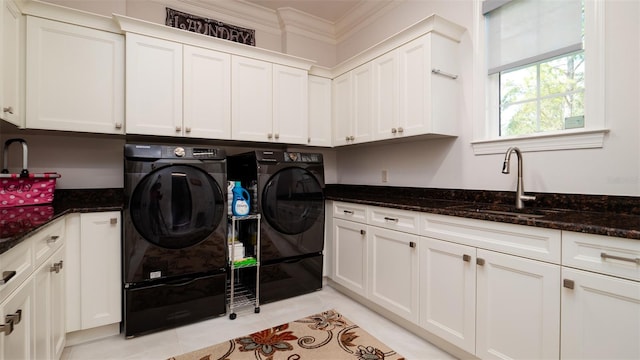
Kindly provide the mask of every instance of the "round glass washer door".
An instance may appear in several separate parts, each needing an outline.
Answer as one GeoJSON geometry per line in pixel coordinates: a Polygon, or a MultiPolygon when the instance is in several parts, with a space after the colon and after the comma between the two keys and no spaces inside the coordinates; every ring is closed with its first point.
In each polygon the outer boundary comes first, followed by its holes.
{"type": "Polygon", "coordinates": [[[131,197],[130,204],[130,211],[133,224],[142,237],[151,243],[164,248],[175,249],[186,248],[200,243],[213,233],[223,219],[226,210],[224,204],[224,196],[221,188],[211,176],[199,168],[187,165],[169,165],[156,170],[144,177],[136,187],[131,197]]]}
{"type": "Polygon", "coordinates": [[[302,233],[306,231],[317,222],[318,217],[324,216],[324,200],[322,187],[313,174],[305,169],[295,167],[291,167],[279,171],[269,178],[263,189],[261,206],[264,219],[275,229],[284,234],[293,235],[302,233]]]}

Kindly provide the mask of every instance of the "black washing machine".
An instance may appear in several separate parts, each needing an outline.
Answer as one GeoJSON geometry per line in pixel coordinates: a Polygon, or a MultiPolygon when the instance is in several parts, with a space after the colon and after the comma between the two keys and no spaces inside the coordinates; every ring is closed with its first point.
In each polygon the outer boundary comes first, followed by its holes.
{"type": "MultiPolygon", "coordinates": [[[[243,187],[253,191],[252,196],[258,197],[252,212],[261,213],[260,282],[260,303],[266,303],[308,293],[322,288],[322,279],[324,236],[324,171],[322,154],[316,153],[273,151],[255,151],[228,157],[228,180],[241,181],[243,187]]],[[[250,282],[255,280],[247,276],[250,282]]]]}
{"type": "Polygon", "coordinates": [[[124,328],[125,336],[130,337],[226,314],[226,156],[224,151],[216,148],[157,145],[125,144],[124,186],[125,196],[123,254],[124,328]]]}

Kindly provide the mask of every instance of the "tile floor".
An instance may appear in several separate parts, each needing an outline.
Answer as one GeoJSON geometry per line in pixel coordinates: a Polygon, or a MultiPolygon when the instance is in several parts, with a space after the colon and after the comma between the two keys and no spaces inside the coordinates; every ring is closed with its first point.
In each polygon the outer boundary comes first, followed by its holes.
{"type": "Polygon", "coordinates": [[[298,319],[323,310],[335,309],[408,359],[412,360],[435,359],[455,359],[448,354],[347,297],[329,286],[325,286],[321,291],[261,306],[261,312],[255,315],[251,309],[244,312],[238,312],[238,317],[232,321],[226,316],[204,321],[194,324],[126,340],[122,335],[110,337],[96,341],[65,348],[62,356],[62,360],[92,360],[115,359],[123,360],[144,359],[163,359],[208,346],[236,337],[248,334],[262,329],[298,319]]]}

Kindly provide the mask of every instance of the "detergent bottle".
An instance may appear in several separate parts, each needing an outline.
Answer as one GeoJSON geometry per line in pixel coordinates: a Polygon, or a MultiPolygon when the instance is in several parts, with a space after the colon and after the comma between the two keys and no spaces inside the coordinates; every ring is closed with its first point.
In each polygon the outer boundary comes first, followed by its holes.
{"type": "Polygon", "coordinates": [[[240,181],[237,181],[232,189],[233,193],[233,198],[232,207],[233,215],[240,216],[244,216],[249,214],[250,206],[250,196],[248,191],[242,187],[240,181]]]}

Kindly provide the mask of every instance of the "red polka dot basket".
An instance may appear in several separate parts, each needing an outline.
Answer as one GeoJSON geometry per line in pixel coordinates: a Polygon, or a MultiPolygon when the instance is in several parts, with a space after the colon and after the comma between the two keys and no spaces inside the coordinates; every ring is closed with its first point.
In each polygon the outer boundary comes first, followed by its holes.
{"type": "Polygon", "coordinates": [[[0,176],[0,208],[31,205],[42,205],[51,203],[53,201],[56,181],[61,175],[54,172],[40,173],[41,174],[30,173],[27,169],[27,147],[26,142],[22,139],[10,139],[5,142],[4,153],[4,166],[0,176]],[[22,144],[23,152],[23,167],[21,173],[9,173],[7,169],[8,161],[8,146],[14,142],[18,142],[22,144]]]}

